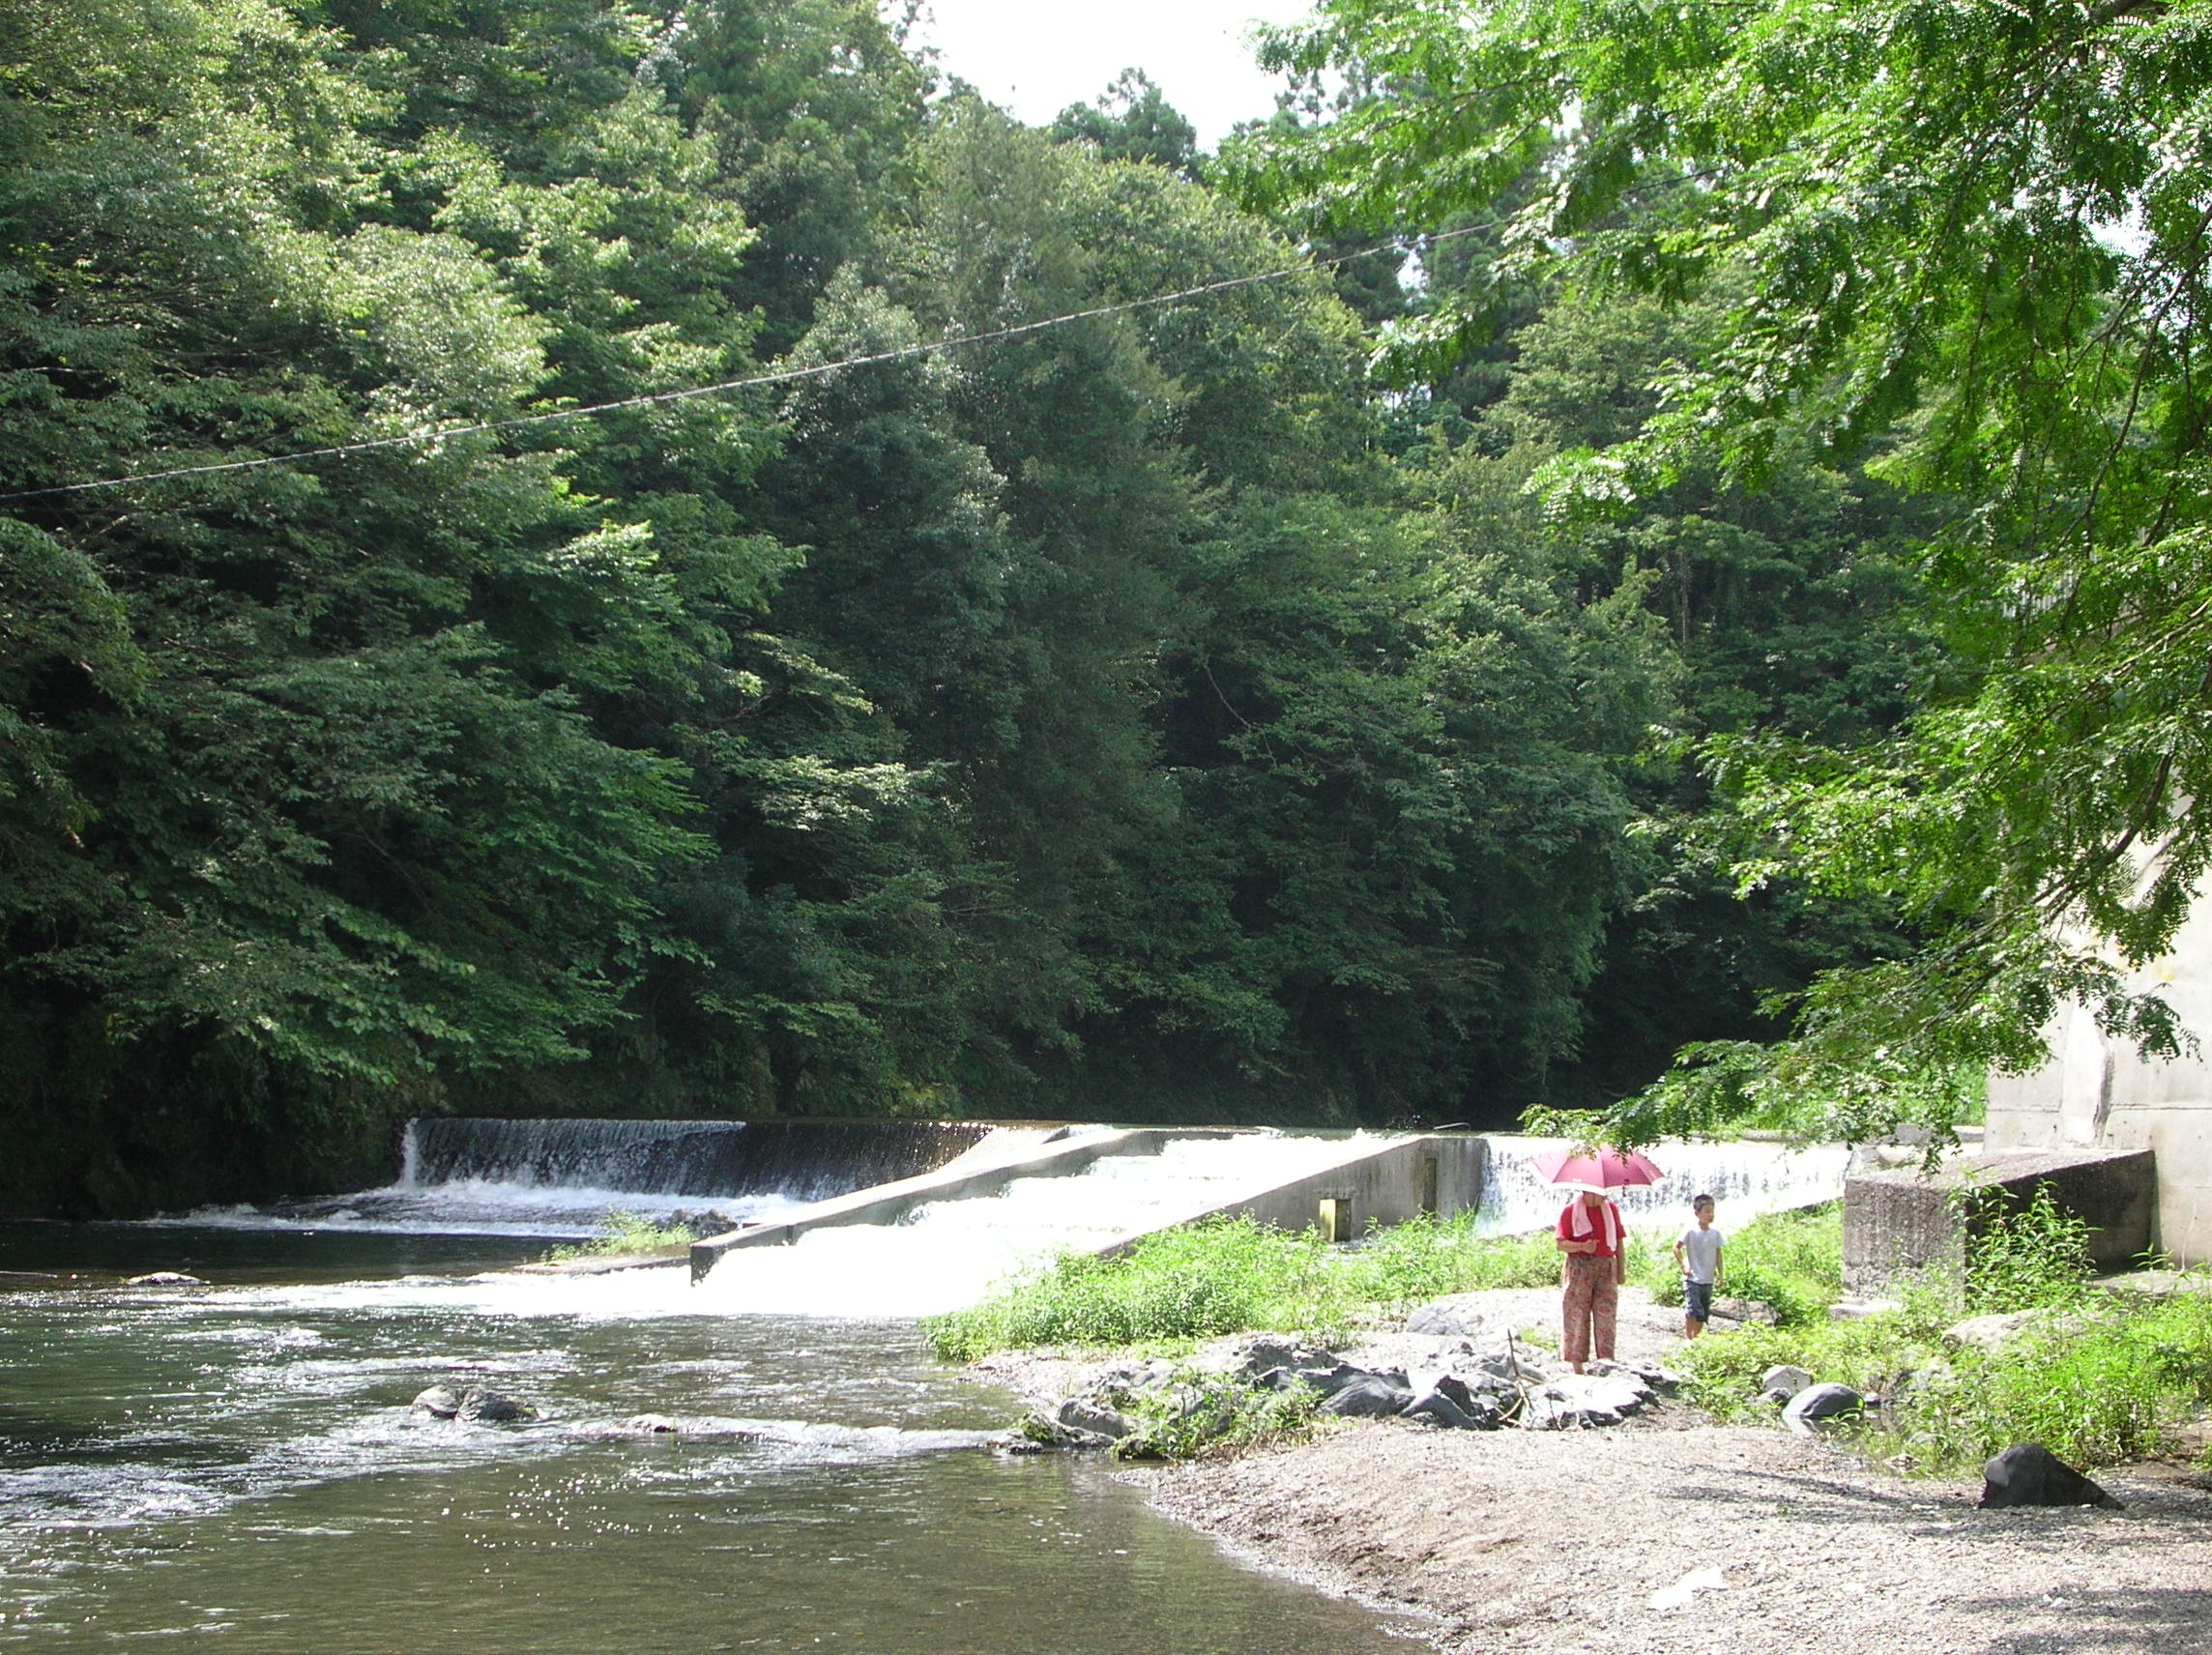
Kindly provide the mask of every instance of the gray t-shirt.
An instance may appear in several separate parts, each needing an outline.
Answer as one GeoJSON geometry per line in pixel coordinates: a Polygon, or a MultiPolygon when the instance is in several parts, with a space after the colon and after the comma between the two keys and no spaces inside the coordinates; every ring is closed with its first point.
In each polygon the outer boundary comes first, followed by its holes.
{"type": "Polygon", "coordinates": [[[1681,1237],[1686,1274],[1690,1280],[1708,1286],[1715,1281],[1723,1243],[1723,1234],[1716,1228],[1702,1228],[1692,1225],[1681,1237]]]}

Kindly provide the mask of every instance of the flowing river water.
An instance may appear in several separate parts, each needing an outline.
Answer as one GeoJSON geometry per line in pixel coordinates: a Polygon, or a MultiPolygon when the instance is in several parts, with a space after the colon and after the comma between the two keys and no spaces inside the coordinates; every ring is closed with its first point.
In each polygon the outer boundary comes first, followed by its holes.
{"type": "Polygon", "coordinates": [[[512,1236],[256,1228],[233,1217],[218,1227],[0,1225],[0,1647],[131,1648],[188,1636],[221,1649],[324,1655],[655,1655],[725,1650],[930,1651],[953,1655],[1125,1655],[1129,1651],[1360,1655],[1404,1645],[1376,1614],[1239,1564],[1149,1509],[1094,1462],[1000,1458],[980,1444],[1011,1416],[1013,1400],[964,1381],[924,1354],[912,1321],[712,1313],[677,1290],[682,1270],[577,1280],[484,1273],[534,1256],[544,1243],[512,1236]],[[538,1406],[542,1419],[516,1427],[425,1420],[407,1405],[429,1383],[485,1383],[538,1406]],[[675,1438],[624,1436],[618,1422],[642,1411],[672,1414],[685,1427],[675,1438]],[[121,1277],[162,1267],[206,1277],[202,1288],[127,1288],[121,1277]]]}

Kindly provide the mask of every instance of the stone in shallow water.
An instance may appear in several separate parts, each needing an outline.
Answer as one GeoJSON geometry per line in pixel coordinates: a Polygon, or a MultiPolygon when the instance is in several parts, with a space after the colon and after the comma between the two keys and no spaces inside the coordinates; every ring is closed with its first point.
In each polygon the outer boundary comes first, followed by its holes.
{"type": "Polygon", "coordinates": [[[1130,1435],[1135,1428],[1132,1422],[1121,1413],[1080,1398],[1069,1398],[1061,1404],[1056,1413],[1058,1423],[1072,1430],[1118,1440],[1130,1435]]]}
{"type": "Polygon", "coordinates": [[[472,1388],[461,1398],[457,1417],[464,1421],[483,1423],[509,1423],[533,1418],[537,1414],[535,1409],[494,1390],[472,1388]]]}
{"type": "Polygon", "coordinates": [[[1783,1423],[1795,1434],[1813,1437],[1818,1425],[1856,1417],[1865,1408],[1865,1398],[1852,1387],[1837,1383],[1816,1384],[1792,1396],[1783,1409],[1783,1423]]]}
{"type": "Polygon", "coordinates": [[[461,1399],[450,1386],[434,1385],[424,1389],[414,1398],[411,1407],[434,1417],[450,1419],[455,1417],[461,1406],[461,1399]]]}
{"type": "Polygon", "coordinates": [[[173,1271],[158,1271],[128,1278],[125,1285],[135,1287],[163,1286],[191,1286],[206,1285],[202,1279],[189,1274],[173,1271]]]}

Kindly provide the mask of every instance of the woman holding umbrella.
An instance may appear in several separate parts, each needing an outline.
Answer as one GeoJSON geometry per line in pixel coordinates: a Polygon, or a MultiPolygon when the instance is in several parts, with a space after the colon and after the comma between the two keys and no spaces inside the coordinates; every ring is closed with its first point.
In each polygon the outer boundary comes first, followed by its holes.
{"type": "Polygon", "coordinates": [[[1660,1171],[1642,1154],[1608,1148],[1578,1153],[1571,1149],[1553,1150],[1537,1162],[1553,1183],[1577,1192],[1558,1215],[1555,1240],[1562,1256],[1562,1355],[1578,1375],[1592,1354],[1603,1361],[1614,1358],[1618,1292],[1624,1280],[1626,1233],[1620,1210],[1606,1193],[1609,1189],[1657,1182],[1660,1171]]]}

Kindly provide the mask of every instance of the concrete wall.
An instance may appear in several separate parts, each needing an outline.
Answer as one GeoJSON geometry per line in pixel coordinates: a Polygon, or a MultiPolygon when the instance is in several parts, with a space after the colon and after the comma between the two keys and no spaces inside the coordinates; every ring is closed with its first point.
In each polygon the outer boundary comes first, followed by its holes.
{"type": "Polygon", "coordinates": [[[2094,1148],[2017,1152],[1954,1163],[1932,1177],[1911,1167],[1866,1173],[1848,1177],[1845,1185],[1843,1263],[1846,1285],[1854,1292],[1873,1291],[1903,1271],[1930,1267],[1957,1269],[1963,1262],[1963,1238],[1953,1199],[1968,1186],[2000,1191],[2016,1205],[2027,1203],[2041,1184],[2050,1183],[2055,1204],[2093,1226],[2089,1240],[2093,1259],[2103,1270],[2124,1269],[2152,1243],[2157,1167],[2150,1152],[2094,1148]]]}
{"type": "MultiPolygon", "coordinates": [[[[1342,1159],[1322,1171],[1209,1204],[1205,1208],[1152,1225],[1153,1231],[1213,1215],[1240,1216],[1295,1233],[1316,1227],[1322,1218],[1322,1203],[1334,1202],[1335,1239],[1352,1240],[1381,1226],[1404,1222],[1427,1210],[1446,1216],[1478,1205],[1488,1151],[1487,1141],[1478,1136],[1430,1135],[1378,1144],[1368,1139],[1347,1139],[1342,1159]]],[[[1125,1251],[1143,1236],[1133,1234],[1098,1249],[1106,1257],[1125,1251]]]]}
{"type": "Polygon", "coordinates": [[[1402,1223],[1427,1210],[1445,1217],[1477,1205],[1483,1182],[1488,1147],[1486,1140],[1476,1136],[1436,1135],[1368,1148],[1335,1167],[1232,1203],[1218,1210],[1295,1232],[1315,1226],[1323,1199],[1346,1203],[1339,1239],[1352,1239],[1381,1226],[1402,1223]]]}
{"type": "Polygon", "coordinates": [[[2132,987],[2158,990],[2202,1045],[2201,1054],[2170,1061],[2142,1060],[2130,1042],[2106,1036],[2086,1008],[2069,1007],[2047,1032],[2053,1056],[2044,1067],[2024,1076],[1992,1076],[1988,1085],[1986,1147],[1990,1153],[2099,1146],[2115,1150],[2151,1150],[2156,1154],[2157,1191],[2151,1244],[2189,1263],[2212,1261],[2212,905],[2200,900],[2180,931],[2172,953],[2129,975],[2132,987]]]}

